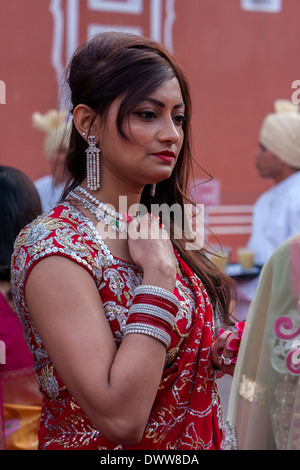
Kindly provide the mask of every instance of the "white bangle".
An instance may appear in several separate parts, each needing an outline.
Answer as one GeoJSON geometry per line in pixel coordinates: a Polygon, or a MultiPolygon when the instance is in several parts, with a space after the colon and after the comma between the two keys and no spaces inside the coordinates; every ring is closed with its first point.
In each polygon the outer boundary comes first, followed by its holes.
{"type": "Polygon", "coordinates": [[[154,338],[162,342],[167,349],[170,346],[171,338],[169,334],[159,328],[155,327],[151,325],[147,325],[140,323],[134,323],[126,325],[124,332],[124,337],[129,334],[143,334],[154,338]]]}
{"type": "Polygon", "coordinates": [[[136,313],[142,313],[147,314],[151,316],[159,318],[165,321],[166,322],[173,328],[175,324],[176,318],[173,314],[164,309],[150,304],[139,303],[131,306],[129,310],[129,315],[136,313]]]}
{"type": "Polygon", "coordinates": [[[144,285],[142,284],[137,287],[136,287],[134,292],[134,296],[141,294],[150,294],[158,296],[168,300],[174,303],[179,310],[180,304],[176,296],[171,292],[166,289],[157,286],[151,285],[144,285]]]}

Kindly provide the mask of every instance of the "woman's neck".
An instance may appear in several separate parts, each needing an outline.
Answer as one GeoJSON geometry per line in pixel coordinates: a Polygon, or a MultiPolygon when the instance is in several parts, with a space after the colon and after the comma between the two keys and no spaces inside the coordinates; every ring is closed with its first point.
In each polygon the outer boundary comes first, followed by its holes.
{"type": "Polygon", "coordinates": [[[128,191],[128,187],[123,192],[120,186],[111,185],[110,188],[106,185],[101,186],[98,190],[94,191],[88,189],[85,181],[79,186],[86,190],[90,195],[97,199],[97,201],[102,202],[106,205],[110,206],[117,212],[121,214],[128,212],[135,215],[138,210],[138,205],[139,207],[141,197],[142,189],[135,192],[133,191],[128,191]]]}

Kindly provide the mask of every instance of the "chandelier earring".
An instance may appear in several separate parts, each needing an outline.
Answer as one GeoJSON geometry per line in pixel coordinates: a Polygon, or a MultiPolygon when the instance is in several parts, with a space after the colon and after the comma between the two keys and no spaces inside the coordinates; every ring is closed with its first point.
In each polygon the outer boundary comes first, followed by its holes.
{"type": "Polygon", "coordinates": [[[100,153],[100,149],[97,146],[97,138],[94,136],[88,136],[87,140],[88,144],[88,147],[86,151],[86,164],[87,182],[87,186],[89,190],[96,190],[100,188],[100,161],[99,157],[100,153]]]}

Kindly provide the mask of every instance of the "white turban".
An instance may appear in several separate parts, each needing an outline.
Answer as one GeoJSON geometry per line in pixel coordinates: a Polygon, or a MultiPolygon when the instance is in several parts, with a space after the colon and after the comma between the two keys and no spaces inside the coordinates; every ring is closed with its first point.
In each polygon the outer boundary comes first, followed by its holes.
{"type": "Polygon", "coordinates": [[[300,120],[299,105],[293,105],[290,101],[284,100],[277,100],[274,105],[275,109],[275,113],[267,115],[263,122],[260,133],[260,142],[266,149],[277,157],[282,161],[291,167],[300,169],[300,120]]]}

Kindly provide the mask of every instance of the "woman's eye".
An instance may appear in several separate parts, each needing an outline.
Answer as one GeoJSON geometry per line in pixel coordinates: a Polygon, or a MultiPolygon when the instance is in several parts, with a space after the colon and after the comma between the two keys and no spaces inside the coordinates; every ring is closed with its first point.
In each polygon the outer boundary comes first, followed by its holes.
{"type": "Polygon", "coordinates": [[[186,119],[185,115],[175,115],[177,116],[173,116],[175,117],[173,118],[176,124],[183,126],[186,121],[186,119]]]}
{"type": "Polygon", "coordinates": [[[153,111],[139,111],[141,112],[137,112],[136,114],[144,119],[148,120],[152,120],[157,118],[157,116],[155,112],[153,111]]]}

